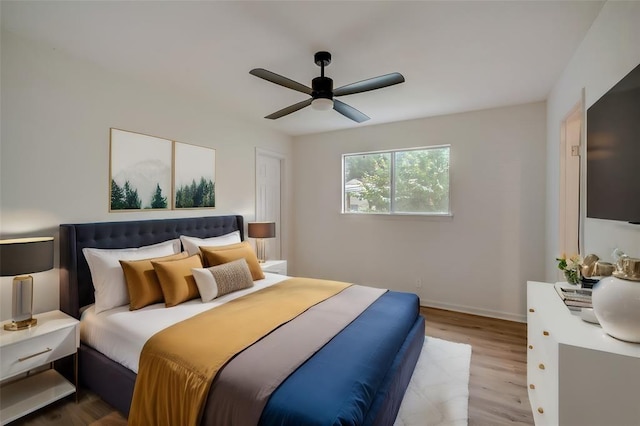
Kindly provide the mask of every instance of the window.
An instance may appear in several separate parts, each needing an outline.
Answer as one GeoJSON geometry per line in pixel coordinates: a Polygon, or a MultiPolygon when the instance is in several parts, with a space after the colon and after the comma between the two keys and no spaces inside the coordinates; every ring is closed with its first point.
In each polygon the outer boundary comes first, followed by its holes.
{"type": "Polygon", "coordinates": [[[376,214],[410,214],[433,215],[450,215],[450,197],[449,174],[450,145],[442,146],[350,154],[343,154],[343,213],[376,214]]]}

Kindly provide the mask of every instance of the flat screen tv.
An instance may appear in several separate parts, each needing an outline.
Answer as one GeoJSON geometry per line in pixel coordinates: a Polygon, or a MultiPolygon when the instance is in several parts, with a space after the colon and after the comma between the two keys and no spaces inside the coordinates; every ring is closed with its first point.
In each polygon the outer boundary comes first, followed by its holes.
{"type": "Polygon", "coordinates": [[[587,110],[587,156],[586,175],[587,217],[629,222],[640,224],[640,65],[638,65],[587,110]]]}

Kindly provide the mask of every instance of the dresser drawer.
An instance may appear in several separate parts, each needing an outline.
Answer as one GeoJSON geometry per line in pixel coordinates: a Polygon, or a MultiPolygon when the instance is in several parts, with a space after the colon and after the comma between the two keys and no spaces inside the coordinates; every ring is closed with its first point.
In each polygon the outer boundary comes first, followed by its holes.
{"type": "Polygon", "coordinates": [[[538,362],[528,367],[528,373],[527,377],[529,398],[536,425],[543,425],[548,426],[557,425],[558,420],[557,377],[557,371],[552,363],[548,365],[542,362],[538,362]],[[541,364],[546,365],[544,370],[539,368],[541,364]]]}
{"type": "Polygon", "coordinates": [[[549,426],[557,425],[558,411],[558,343],[556,339],[554,328],[550,326],[544,314],[544,306],[538,306],[534,303],[530,303],[527,315],[528,338],[527,345],[527,382],[529,398],[534,418],[535,424],[549,426]]]}
{"type": "Polygon", "coordinates": [[[0,380],[22,373],[69,355],[76,353],[76,326],[70,326],[7,345],[0,346],[0,380]]]}

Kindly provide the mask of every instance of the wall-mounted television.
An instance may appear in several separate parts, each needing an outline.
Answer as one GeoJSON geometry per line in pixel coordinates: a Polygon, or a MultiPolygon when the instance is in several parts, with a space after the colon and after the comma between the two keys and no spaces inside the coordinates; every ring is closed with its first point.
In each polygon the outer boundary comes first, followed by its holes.
{"type": "Polygon", "coordinates": [[[587,110],[587,136],[586,191],[587,217],[636,223],[640,224],[640,65],[638,65],[587,110]]]}

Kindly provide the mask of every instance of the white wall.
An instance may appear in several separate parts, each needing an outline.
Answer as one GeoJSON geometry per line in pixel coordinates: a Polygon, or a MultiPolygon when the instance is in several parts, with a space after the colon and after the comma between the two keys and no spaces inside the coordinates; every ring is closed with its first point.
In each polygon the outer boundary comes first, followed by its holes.
{"type": "MultiPolygon", "coordinates": [[[[581,97],[581,90],[585,88],[585,103],[587,109],[640,62],[640,2],[607,1],[549,96],[547,104],[547,179],[546,246],[546,281],[556,281],[558,277],[555,259],[558,255],[559,159],[560,133],[561,122],[581,97]]],[[[609,259],[613,248],[618,247],[633,256],[640,257],[640,226],[635,226],[620,222],[589,219],[585,221],[584,234],[584,242],[585,254],[594,253],[604,259],[609,259]]]]}
{"type": "MultiPolygon", "coordinates": [[[[640,2],[608,1],[548,97],[546,112],[546,160],[541,145],[540,128],[545,126],[544,105],[537,104],[411,121],[297,138],[296,145],[287,137],[257,124],[236,121],[204,100],[123,78],[44,46],[37,45],[4,32],[1,37],[0,228],[1,236],[57,235],[57,226],[64,222],[120,220],[240,213],[251,219],[254,213],[254,150],[257,146],[293,157],[293,186],[285,187],[284,257],[289,259],[292,273],[342,279],[420,293],[423,303],[495,316],[524,318],[524,281],[557,279],[559,153],[560,122],[586,91],[586,107],[592,104],[640,61],[640,2]],[[217,209],[204,211],[132,213],[108,213],[108,129],[113,126],[217,149],[217,209]],[[454,218],[444,219],[345,216],[340,214],[340,153],[435,144],[452,143],[454,218]],[[419,279],[424,283],[422,289],[415,289],[419,279]]],[[[633,255],[640,256],[640,228],[618,222],[589,220],[585,224],[585,252],[607,257],[615,246],[633,255]]],[[[58,307],[58,270],[36,274],[35,310],[41,312],[58,307]]],[[[0,321],[10,317],[11,278],[0,278],[0,321]]]]}
{"type": "MultiPolygon", "coordinates": [[[[128,80],[85,62],[68,57],[64,53],[3,32],[1,38],[0,233],[3,237],[38,235],[57,236],[59,223],[127,220],[227,214],[243,214],[246,220],[252,220],[255,213],[255,146],[283,154],[288,159],[291,155],[291,138],[257,124],[237,121],[199,97],[172,93],[164,88],[152,87],[141,81],[128,80]],[[120,128],[216,149],[216,209],[159,212],[109,213],[108,195],[109,183],[109,127],[120,128]]],[[[33,275],[35,282],[34,309],[36,313],[59,307],[58,269],[33,275]]],[[[0,279],[0,321],[11,317],[11,277],[0,279]]],[[[289,223],[291,191],[290,185],[283,190],[284,199],[283,224],[289,223]]],[[[287,225],[283,231],[283,255],[287,256],[289,248],[287,225]]],[[[55,265],[59,261],[56,242],[55,265]]]]}
{"type": "Polygon", "coordinates": [[[297,275],[343,280],[367,285],[419,293],[422,304],[491,316],[520,320],[525,320],[526,280],[544,279],[545,135],[545,103],[536,103],[511,107],[430,118],[299,137],[294,139],[294,218],[292,264],[291,272],[297,275]],[[451,144],[452,218],[341,215],[341,153],[432,145],[451,144]]]}

